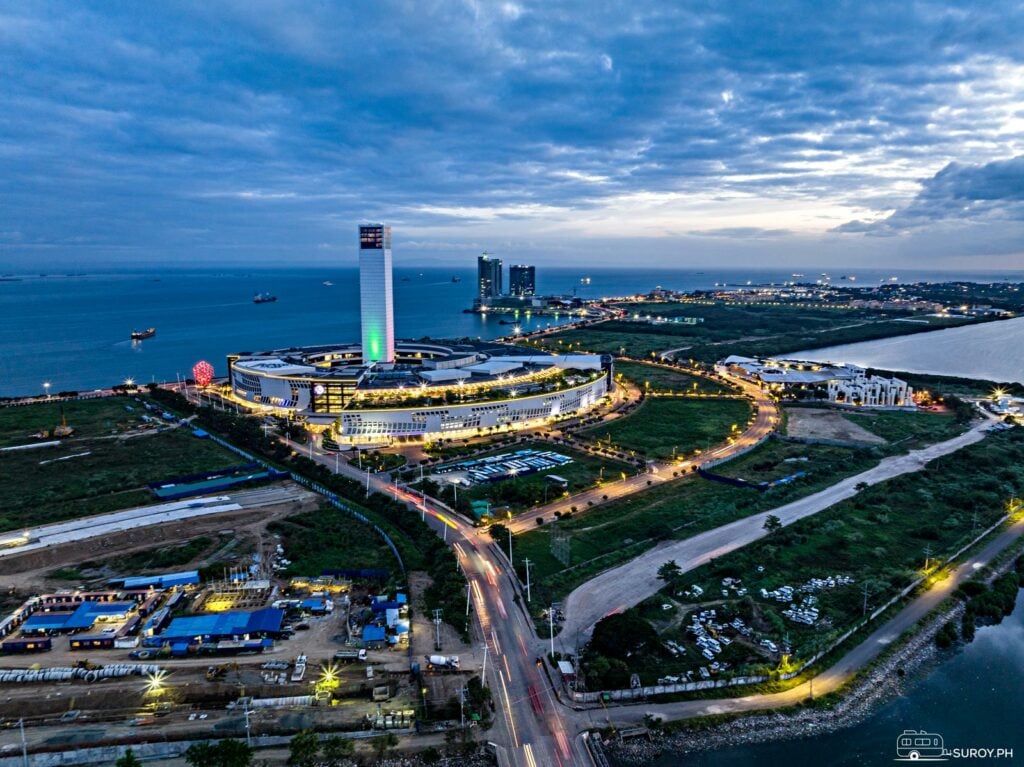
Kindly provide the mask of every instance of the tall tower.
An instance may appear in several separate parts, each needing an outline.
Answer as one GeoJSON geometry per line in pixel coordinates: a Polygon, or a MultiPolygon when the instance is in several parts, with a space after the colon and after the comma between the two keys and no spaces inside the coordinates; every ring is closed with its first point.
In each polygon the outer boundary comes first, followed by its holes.
{"type": "Polygon", "coordinates": [[[510,295],[517,296],[533,296],[535,293],[535,267],[531,265],[511,265],[509,270],[510,276],[510,295]]]}
{"type": "Polygon", "coordinates": [[[359,258],[362,355],[364,363],[384,362],[389,363],[394,362],[394,330],[391,237],[391,227],[383,224],[366,224],[359,226],[359,258]]]}
{"type": "Polygon", "coordinates": [[[503,292],[502,269],[502,260],[491,258],[489,254],[485,252],[478,259],[478,297],[481,302],[486,302],[487,299],[500,296],[503,292]]]}

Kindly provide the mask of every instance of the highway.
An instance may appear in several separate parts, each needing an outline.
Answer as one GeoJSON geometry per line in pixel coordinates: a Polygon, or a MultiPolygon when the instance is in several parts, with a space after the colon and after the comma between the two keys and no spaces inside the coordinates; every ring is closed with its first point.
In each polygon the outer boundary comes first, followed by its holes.
{"type": "MultiPolygon", "coordinates": [[[[24,531],[28,539],[28,543],[0,548],[0,557],[10,557],[53,546],[75,542],[144,527],[198,517],[293,502],[308,494],[302,488],[290,484],[253,489],[226,495],[191,498],[175,502],[137,507],[131,509],[34,528],[24,531]]],[[[0,545],[18,535],[16,532],[0,536],[0,545]]]]}
{"type": "MultiPolygon", "coordinates": [[[[565,718],[573,713],[557,702],[544,669],[535,660],[546,652],[547,643],[537,639],[530,620],[520,605],[514,574],[509,573],[506,559],[500,555],[483,528],[477,528],[454,514],[444,505],[428,497],[425,506],[420,495],[392,484],[387,474],[370,474],[370,489],[400,499],[415,513],[420,513],[431,528],[451,545],[459,560],[468,581],[481,644],[487,647],[487,684],[491,690],[497,710],[495,727],[486,737],[504,749],[498,763],[534,767],[590,765],[591,761],[584,745],[565,718]]],[[[366,473],[346,463],[338,463],[337,472],[363,483],[367,481],[366,473]]],[[[314,448],[313,459],[334,470],[334,456],[314,448]]],[[[310,455],[309,447],[288,443],[305,455],[310,455]]]]}

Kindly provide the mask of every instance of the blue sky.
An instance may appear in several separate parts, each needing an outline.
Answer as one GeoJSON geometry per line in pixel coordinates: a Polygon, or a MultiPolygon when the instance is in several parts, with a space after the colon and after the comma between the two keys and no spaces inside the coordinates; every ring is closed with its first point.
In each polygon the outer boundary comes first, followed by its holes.
{"type": "Polygon", "coordinates": [[[542,264],[689,266],[703,264],[1024,269],[1024,4],[909,2],[486,2],[434,0],[399,2],[11,2],[0,0],[0,262],[5,268],[122,263],[353,262],[355,222],[384,219],[394,226],[396,257],[407,263],[466,262],[481,250],[542,264]]]}

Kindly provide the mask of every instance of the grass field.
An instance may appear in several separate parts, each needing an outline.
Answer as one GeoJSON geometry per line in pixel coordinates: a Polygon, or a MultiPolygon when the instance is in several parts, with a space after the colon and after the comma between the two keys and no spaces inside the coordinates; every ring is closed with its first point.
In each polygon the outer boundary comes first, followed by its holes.
{"type": "Polygon", "coordinates": [[[634,383],[638,387],[655,392],[710,394],[731,393],[731,389],[725,385],[701,376],[694,376],[678,371],[658,366],[626,361],[616,361],[614,374],[634,383]]]}
{"type": "MultiPolygon", "coordinates": [[[[698,583],[711,598],[718,598],[723,577],[741,578],[758,611],[768,616],[769,624],[784,627],[794,645],[796,657],[806,657],[863,616],[863,585],[867,583],[869,609],[882,603],[923,573],[926,555],[944,559],[1004,514],[1012,490],[1024,487],[1024,431],[1019,430],[991,435],[984,441],[937,460],[920,473],[904,475],[868,489],[853,498],[683,575],[679,589],[698,583]],[[772,590],[784,585],[797,587],[809,580],[839,574],[853,577],[856,584],[817,592],[821,623],[813,628],[783,618],[780,613],[789,605],[761,598],[760,589],[772,590]]],[[[783,632],[775,631],[777,642],[783,632]]]]}
{"type": "Polygon", "coordinates": [[[951,438],[964,430],[964,425],[957,422],[952,414],[940,413],[888,411],[876,411],[871,414],[846,414],[846,419],[883,438],[891,445],[905,450],[945,440],[951,438]]]}
{"type": "Polygon", "coordinates": [[[613,444],[652,459],[666,459],[672,456],[692,453],[696,449],[704,450],[724,440],[732,433],[734,425],[742,432],[751,416],[751,407],[747,401],[731,399],[689,399],[652,397],[648,399],[630,416],[596,428],[579,432],[579,437],[613,444]]]}
{"type": "Polygon", "coordinates": [[[280,535],[286,556],[292,563],[283,574],[287,576],[315,576],[332,569],[385,569],[396,575],[400,574],[394,555],[381,538],[370,527],[330,505],[324,503],[318,511],[294,515],[268,525],[269,531],[280,535]]]}
{"type": "Polygon", "coordinates": [[[879,461],[883,453],[874,448],[859,449],[788,444],[773,441],[714,469],[719,473],[755,480],[777,479],[799,470],[807,472],[807,476],[792,483],[763,492],[721,484],[693,476],[662,484],[619,501],[599,506],[557,524],[571,534],[571,557],[568,569],[550,553],[550,524],[516,536],[517,560],[528,556],[535,564],[532,571],[536,603],[545,604],[563,597],[576,586],[603,570],[633,558],[664,538],[684,538],[743,517],[779,506],[818,491],[845,477],[868,469],[879,461]],[[796,462],[787,462],[786,458],[807,458],[796,462]]]}
{"type": "MultiPolygon", "coordinates": [[[[555,474],[569,481],[569,492],[578,492],[593,486],[602,477],[609,479],[618,479],[622,472],[635,473],[636,469],[622,462],[590,455],[559,445],[542,442],[528,442],[488,452],[474,458],[507,453],[520,449],[550,450],[571,458],[572,462],[559,467],[512,479],[478,485],[458,491],[459,509],[468,512],[470,500],[488,500],[494,508],[508,507],[514,512],[558,497],[563,492],[544,479],[547,474],[555,474]]],[[[442,499],[454,504],[454,493],[442,478],[440,483],[442,499]]]]}
{"type": "Polygon", "coordinates": [[[970,323],[970,320],[920,317],[925,323],[909,323],[886,317],[870,310],[856,309],[832,309],[796,306],[762,306],[714,304],[645,304],[622,304],[627,311],[654,312],[671,316],[695,316],[705,318],[699,325],[652,325],[620,321],[610,321],[591,327],[552,334],[542,339],[544,347],[555,350],[584,350],[641,357],[672,348],[689,347],[682,355],[703,362],[711,362],[732,354],[752,356],[772,356],[807,349],[908,334],[970,323]]]}
{"type": "MultiPolygon", "coordinates": [[[[0,454],[0,530],[8,530],[112,511],[152,502],[152,496],[144,486],[148,482],[206,470],[213,470],[239,464],[240,458],[210,441],[197,439],[185,428],[126,438],[114,437],[140,425],[141,406],[132,400],[120,397],[69,403],[65,407],[68,423],[76,432],[57,446],[0,454]]],[[[24,444],[31,441],[30,430],[53,427],[60,414],[53,403],[0,409],[0,440],[8,444],[24,444]]]]}

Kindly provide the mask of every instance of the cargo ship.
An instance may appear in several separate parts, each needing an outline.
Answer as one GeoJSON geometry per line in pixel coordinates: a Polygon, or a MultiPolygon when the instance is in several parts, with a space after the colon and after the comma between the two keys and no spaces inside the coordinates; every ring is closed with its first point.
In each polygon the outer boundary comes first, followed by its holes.
{"type": "Polygon", "coordinates": [[[258,293],[253,297],[253,302],[257,304],[265,303],[276,302],[277,297],[269,293],[258,293]]]}
{"type": "Polygon", "coordinates": [[[131,339],[134,341],[144,340],[153,337],[156,333],[156,328],[151,327],[143,331],[133,330],[131,333],[131,339]]]}

